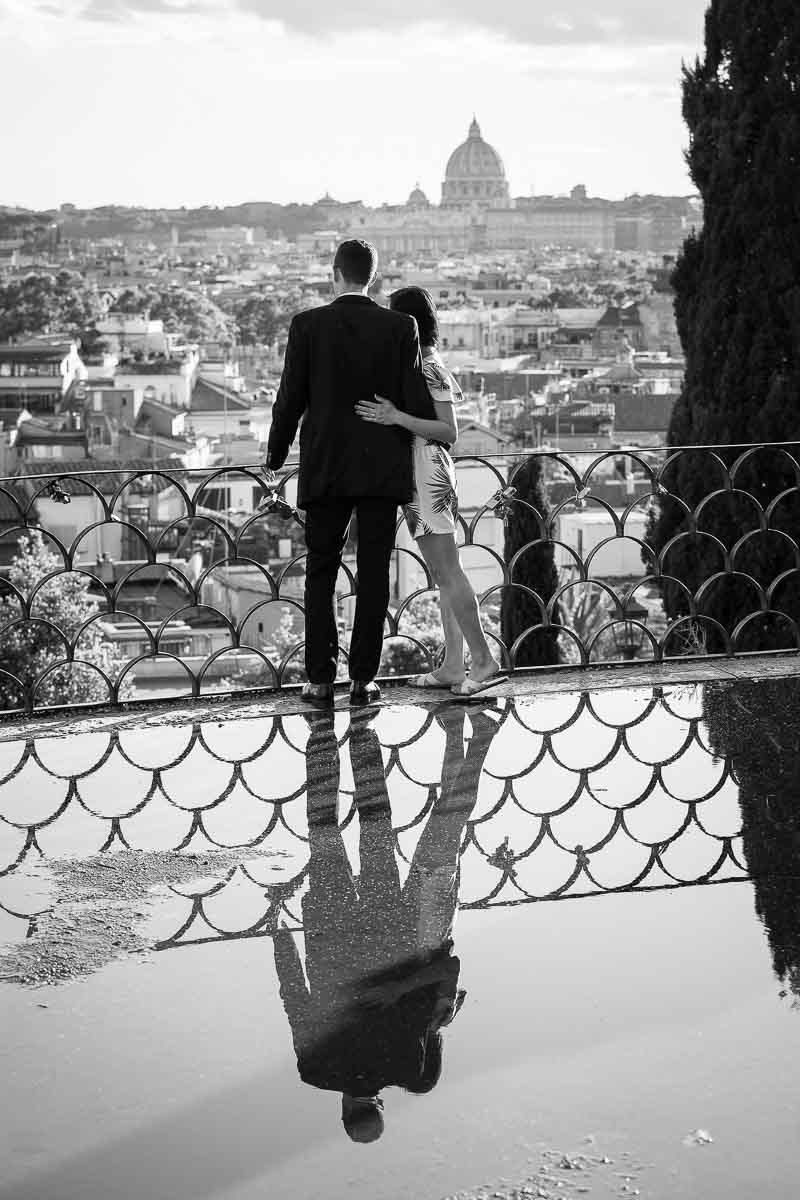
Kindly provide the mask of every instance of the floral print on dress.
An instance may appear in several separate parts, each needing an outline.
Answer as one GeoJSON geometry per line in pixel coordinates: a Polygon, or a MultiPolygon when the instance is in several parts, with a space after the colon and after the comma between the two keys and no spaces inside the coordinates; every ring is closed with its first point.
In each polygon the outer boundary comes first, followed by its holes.
{"type": "MultiPolygon", "coordinates": [[[[404,506],[404,514],[410,535],[414,539],[430,534],[445,534],[456,535],[458,520],[458,496],[455,466],[446,446],[439,442],[415,436],[413,441],[414,495],[411,503],[404,506]]],[[[423,371],[431,396],[435,403],[458,403],[463,400],[463,395],[454,378],[437,356],[429,355],[423,361],[423,371]]]]}

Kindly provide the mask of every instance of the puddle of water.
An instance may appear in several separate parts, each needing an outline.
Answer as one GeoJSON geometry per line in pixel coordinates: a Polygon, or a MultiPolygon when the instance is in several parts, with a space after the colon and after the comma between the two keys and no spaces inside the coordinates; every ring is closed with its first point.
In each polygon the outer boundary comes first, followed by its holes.
{"type": "Polygon", "coordinates": [[[542,1148],[612,1157],[608,1170],[591,1173],[592,1196],[608,1183],[619,1193],[617,1171],[634,1173],[642,1195],[719,1197],[786,1194],[796,1166],[798,1017],[776,995],[749,886],[461,915],[456,933],[467,1001],[444,1037],[444,1068],[440,1085],[426,1097],[386,1090],[385,1134],[375,1146],[356,1147],[343,1135],[337,1097],[300,1081],[269,941],[231,942],[162,955],[151,970],[123,964],[65,988],[11,993],[4,1006],[17,1037],[0,1052],[9,1105],[0,1136],[6,1172],[0,1195],[18,1200],[110,1200],[139,1194],[177,1198],[319,1195],[321,1179],[331,1200],[362,1194],[384,1200],[405,1195],[435,1200],[501,1177],[520,1181],[543,1165],[542,1148]],[[689,1149],[682,1139],[697,1127],[709,1129],[714,1144],[689,1149]]]}
{"type": "Polygon", "coordinates": [[[0,933],[1,1019],[15,1033],[0,1048],[7,1108],[0,1126],[1,1200],[113,1200],[140,1194],[172,1200],[257,1196],[442,1200],[457,1195],[717,1197],[790,1195],[796,1170],[800,971],[800,751],[795,744],[800,693],[791,680],[666,690],[636,689],[438,709],[405,706],[357,716],[264,718],[143,732],[39,739],[28,747],[5,743],[0,771],[0,933]],[[80,958],[98,924],[112,933],[96,960],[80,958]],[[352,1134],[381,1138],[356,1146],[342,1127],[342,1093],[357,1097],[345,1114],[352,1134]],[[59,986],[14,987],[6,978],[57,981],[59,986]]]}

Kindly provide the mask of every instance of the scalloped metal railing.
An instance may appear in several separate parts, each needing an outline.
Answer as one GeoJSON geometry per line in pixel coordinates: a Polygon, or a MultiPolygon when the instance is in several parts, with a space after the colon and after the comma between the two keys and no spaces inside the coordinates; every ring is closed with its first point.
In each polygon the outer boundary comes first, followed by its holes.
{"type": "MultiPolygon", "coordinates": [[[[222,466],[207,470],[185,469],[26,474],[0,479],[1,547],[8,565],[18,539],[38,534],[52,557],[47,570],[23,587],[0,575],[0,710],[25,712],[80,703],[120,705],[123,701],[295,687],[302,674],[303,519],[293,505],[297,469],[290,469],[271,487],[258,466],[222,466]],[[69,579],[85,593],[81,619],[75,621],[56,593],[69,579]]],[[[625,448],[575,456],[549,451],[537,452],[552,499],[545,513],[531,506],[515,485],[525,454],[469,455],[456,460],[462,494],[459,522],[465,557],[479,557],[478,588],[490,638],[508,670],[525,669],[528,641],[546,633],[557,640],[560,667],[639,659],[651,661],[718,654],[733,656],[762,648],[752,638],[757,622],[781,625],[783,652],[800,649],[796,614],[781,607],[781,589],[800,578],[800,547],[784,516],[800,494],[800,467],[795,443],[765,443],[739,446],[625,448]],[[752,608],[730,629],[703,610],[713,588],[733,580],[751,590],[752,608]],[[559,586],[549,597],[525,583],[525,554],[538,546],[551,547],[559,563],[559,586]],[[540,618],[505,644],[497,610],[504,592],[527,594],[540,618]],[[675,502],[686,524],[657,555],[644,538],[647,516],[664,501],[675,502]],[[729,544],[702,526],[709,511],[722,500],[748,506],[750,525],[729,544]],[[507,560],[499,530],[524,508],[538,533],[507,560]],[[702,494],[684,498],[676,481],[684,455],[701,456],[705,475],[702,494]],[[758,557],[765,538],[779,541],[784,555],[773,578],[757,577],[741,565],[758,557]],[[695,587],[669,572],[672,551],[689,538],[695,546],[695,587]],[[759,480],[760,455],[779,459],[782,485],[770,495],[759,480]],[[657,594],[666,585],[682,594],[684,611],[673,621],[665,620],[657,594]],[[608,561],[624,545],[627,567],[608,561]]],[[[387,615],[385,642],[406,649],[386,672],[399,679],[411,653],[414,672],[435,666],[435,640],[418,626],[417,607],[425,597],[436,595],[430,570],[404,532],[401,518],[393,570],[394,595],[387,615]]],[[[342,672],[346,676],[348,608],[357,587],[352,561],[345,560],[341,574],[342,672]]]]}
{"type": "MultiPolygon", "coordinates": [[[[311,741],[321,715],[255,716],[222,724],[215,720],[70,732],[68,763],[62,755],[63,734],[4,741],[0,746],[0,914],[15,927],[11,943],[33,939],[59,893],[39,868],[62,855],[94,864],[111,863],[117,851],[196,856],[198,881],[176,887],[155,940],[158,949],[236,938],[270,936],[279,926],[300,930],[311,855],[308,816],[314,803],[309,784],[315,763],[311,741]],[[24,886],[32,867],[36,869],[34,888],[24,886]]],[[[675,685],[501,700],[488,706],[494,723],[474,770],[455,784],[458,818],[449,871],[458,873],[458,902],[462,908],[484,908],[747,880],[749,867],[743,851],[740,791],[732,759],[714,751],[706,722],[704,685],[675,685]]],[[[474,709],[408,706],[374,715],[367,795],[359,794],[357,739],[365,717],[344,711],[328,718],[342,778],[330,795],[331,831],[347,843],[383,794],[387,807],[383,836],[396,859],[410,869],[425,831],[436,821],[467,739],[475,735],[474,709]]]]}

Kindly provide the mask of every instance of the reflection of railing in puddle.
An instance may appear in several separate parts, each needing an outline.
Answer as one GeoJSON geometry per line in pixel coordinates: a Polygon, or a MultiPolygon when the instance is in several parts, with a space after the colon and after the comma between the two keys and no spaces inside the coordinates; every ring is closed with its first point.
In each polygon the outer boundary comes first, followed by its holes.
{"type": "MultiPolygon", "coordinates": [[[[467,909],[745,879],[738,790],[728,762],[713,757],[702,720],[701,688],[679,687],[551,696],[498,703],[498,721],[463,830],[459,905],[467,909]]],[[[308,869],[305,745],[309,735],[303,716],[263,716],[234,722],[83,733],[0,744],[0,914],[35,931],[37,915],[25,895],[25,867],[41,860],[111,854],[118,849],[205,853],[202,881],[172,890],[187,902],[186,916],[160,946],[269,934],[279,920],[299,929],[299,907],[308,869]],[[241,861],[214,874],[214,848],[235,849],[241,861]],[[281,860],[263,857],[268,851],[283,853],[281,860]]],[[[398,861],[407,867],[441,793],[446,739],[441,716],[464,723],[464,709],[384,708],[373,722],[382,752],[398,861]]],[[[343,838],[353,858],[359,825],[348,751],[352,730],[347,713],[335,717],[342,772],[337,815],[343,838]]]]}

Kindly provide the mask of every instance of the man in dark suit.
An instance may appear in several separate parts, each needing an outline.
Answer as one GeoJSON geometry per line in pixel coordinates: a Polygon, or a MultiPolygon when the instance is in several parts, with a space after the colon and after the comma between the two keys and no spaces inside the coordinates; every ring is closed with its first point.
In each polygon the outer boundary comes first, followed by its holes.
{"type": "Polygon", "coordinates": [[[376,393],[391,399],[400,410],[422,418],[435,415],[422,373],[418,334],[414,319],[379,306],[366,293],[376,274],[377,255],[370,243],[352,239],[339,245],[333,264],[335,298],[329,305],[297,314],[290,324],[283,374],[272,416],[266,465],[271,472],[283,466],[301,420],[298,506],[306,513],[305,656],[308,680],[302,696],[313,703],[332,703],[338,656],[338,633],[334,605],[335,586],[352,516],[356,513],[358,534],[356,607],[349,654],[352,703],[370,703],[381,696],[374,679],[380,663],[384,621],[390,594],[389,569],[399,505],[410,501],[413,491],[411,436],[404,428],[363,421],[355,411],[359,400],[374,401],[376,393]]]}
{"type": "Polygon", "coordinates": [[[435,797],[401,888],[389,794],[379,739],[373,727],[376,711],[354,713],[350,723],[350,756],[359,839],[359,874],[354,875],[338,820],[342,762],[331,710],[306,716],[311,733],[305,749],[309,855],[306,890],[302,900],[305,970],[293,933],[275,917],[274,956],[281,998],[290,1025],[300,1078],[308,1085],[342,1095],[342,1121],[347,1134],[358,1143],[377,1140],[384,1128],[382,1091],[393,1086],[420,1095],[434,1089],[442,1071],[442,1030],[454,1020],[467,994],[459,987],[460,961],[454,950],[453,929],[458,907],[461,844],[476,800],[486,757],[505,717],[493,704],[470,712],[471,737],[464,746],[464,709],[444,705],[435,714],[445,736],[440,791],[435,797]]]}

